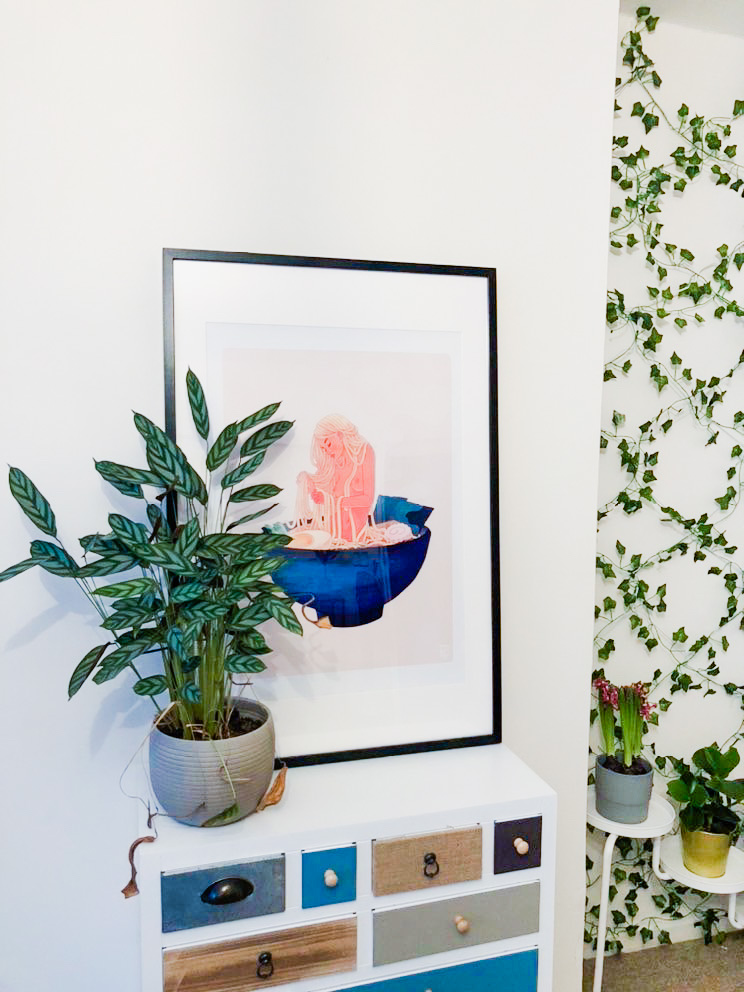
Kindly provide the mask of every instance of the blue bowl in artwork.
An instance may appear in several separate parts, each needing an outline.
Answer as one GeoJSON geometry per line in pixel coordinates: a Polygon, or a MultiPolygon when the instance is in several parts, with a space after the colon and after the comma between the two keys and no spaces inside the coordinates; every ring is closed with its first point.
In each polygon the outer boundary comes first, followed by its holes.
{"type": "MultiPolygon", "coordinates": [[[[412,503],[402,497],[378,496],[373,515],[374,522],[398,521],[407,524],[413,532],[413,539],[391,545],[348,550],[278,549],[270,554],[282,562],[282,567],[271,573],[272,579],[289,596],[302,605],[312,607],[320,618],[327,618],[332,627],[348,627],[364,625],[381,618],[385,604],[397,596],[410,585],[423,565],[428,549],[431,533],[425,523],[433,509],[412,503]]],[[[283,533],[288,531],[287,525],[274,525],[266,530],[283,533]]]]}

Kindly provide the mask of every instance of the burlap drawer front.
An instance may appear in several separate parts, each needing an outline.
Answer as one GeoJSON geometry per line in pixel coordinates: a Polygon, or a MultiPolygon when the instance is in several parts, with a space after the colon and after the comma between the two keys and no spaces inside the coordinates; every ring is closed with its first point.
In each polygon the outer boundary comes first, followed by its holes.
{"type": "Polygon", "coordinates": [[[164,954],[164,992],[251,992],[255,989],[300,981],[317,976],[352,971],[356,966],[356,918],[307,925],[229,940],[166,950],[164,954]]]}
{"type": "Polygon", "coordinates": [[[538,881],[529,884],[462,896],[391,910],[375,910],[373,919],[374,935],[373,964],[377,966],[458,949],[538,932],[539,927],[539,908],[540,886],[538,881]],[[458,930],[458,922],[464,928],[458,930]]]}
{"type": "Polygon", "coordinates": [[[425,835],[392,838],[373,841],[372,858],[372,888],[374,896],[379,896],[480,879],[482,875],[482,828],[477,826],[425,835]]]}

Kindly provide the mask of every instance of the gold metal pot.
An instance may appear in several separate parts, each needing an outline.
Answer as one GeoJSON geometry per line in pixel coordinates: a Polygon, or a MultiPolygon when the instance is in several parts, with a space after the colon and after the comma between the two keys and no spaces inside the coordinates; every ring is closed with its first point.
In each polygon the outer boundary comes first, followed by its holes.
{"type": "Polygon", "coordinates": [[[708,878],[719,878],[725,873],[731,841],[731,834],[710,833],[702,830],[689,832],[683,825],[681,830],[683,861],[684,866],[693,873],[708,878]]]}

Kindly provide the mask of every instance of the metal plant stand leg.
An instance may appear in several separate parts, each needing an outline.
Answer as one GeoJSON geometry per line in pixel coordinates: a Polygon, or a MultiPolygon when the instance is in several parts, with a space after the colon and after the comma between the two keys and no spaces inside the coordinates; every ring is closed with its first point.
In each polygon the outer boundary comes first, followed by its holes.
{"type": "Polygon", "coordinates": [[[595,960],[593,987],[593,992],[600,992],[602,983],[609,896],[610,872],[613,853],[618,834],[609,833],[605,842],[603,855],[599,914],[597,936],[597,950],[595,960]]]}

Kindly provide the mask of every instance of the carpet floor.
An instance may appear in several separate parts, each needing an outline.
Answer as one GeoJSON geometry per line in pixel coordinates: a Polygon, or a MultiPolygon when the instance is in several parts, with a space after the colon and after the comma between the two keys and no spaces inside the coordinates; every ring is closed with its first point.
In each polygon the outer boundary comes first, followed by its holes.
{"type": "MultiPolygon", "coordinates": [[[[671,945],[658,946],[631,953],[609,956],[605,959],[602,986],[602,992],[744,992],[744,932],[729,934],[723,946],[713,944],[706,946],[702,940],[693,940],[671,945]]],[[[582,992],[591,992],[593,979],[594,959],[584,961],[582,992]]]]}

